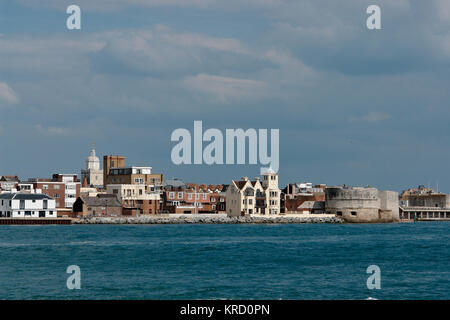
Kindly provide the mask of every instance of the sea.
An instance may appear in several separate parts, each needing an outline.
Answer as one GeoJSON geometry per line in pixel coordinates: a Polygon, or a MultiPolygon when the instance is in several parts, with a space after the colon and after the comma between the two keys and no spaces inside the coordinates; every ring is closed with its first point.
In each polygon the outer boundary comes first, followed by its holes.
{"type": "Polygon", "coordinates": [[[254,299],[359,299],[450,299],[450,222],[419,222],[391,224],[341,224],[219,225],[186,224],[170,225],[84,225],[0,226],[0,299],[254,299]],[[373,270],[368,266],[377,266],[379,270],[376,287],[373,270]],[[79,281],[79,289],[73,287],[75,275],[79,281]],[[74,273],[68,266],[76,266],[80,269],[74,273]]]}

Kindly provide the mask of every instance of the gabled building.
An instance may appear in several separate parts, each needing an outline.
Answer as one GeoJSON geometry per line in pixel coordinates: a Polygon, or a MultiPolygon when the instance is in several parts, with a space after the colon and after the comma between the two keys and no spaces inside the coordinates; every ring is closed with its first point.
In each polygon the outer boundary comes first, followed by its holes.
{"type": "Polygon", "coordinates": [[[246,177],[244,177],[239,181],[233,180],[228,187],[226,193],[226,208],[228,216],[236,217],[251,214],[280,214],[280,190],[278,187],[278,174],[271,170],[267,170],[262,176],[262,183],[258,177],[251,181],[246,177]]]}
{"type": "Polygon", "coordinates": [[[107,216],[114,217],[122,215],[122,205],[118,199],[115,195],[99,194],[95,197],[78,197],[75,202],[73,206],[73,210],[74,214],[78,216],[89,217],[100,217],[107,216]]]}
{"type": "Polygon", "coordinates": [[[0,216],[10,218],[56,218],[57,214],[55,208],[55,200],[45,194],[37,193],[0,193],[0,216]]]}
{"type": "Polygon", "coordinates": [[[18,176],[16,175],[10,176],[6,175],[0,177],[0,190],[5,191],[11,191],[16,188],[18,184],[20,181],[18,176]]]}

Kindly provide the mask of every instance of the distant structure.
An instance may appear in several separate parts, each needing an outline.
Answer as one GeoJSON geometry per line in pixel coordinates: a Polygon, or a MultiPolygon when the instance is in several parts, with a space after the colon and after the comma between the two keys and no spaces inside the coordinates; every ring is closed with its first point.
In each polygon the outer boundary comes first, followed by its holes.
{"type": "Polygon", "coordinates": [[[399,221],[399,210],[398,193],[393,191],[380,191],[375,188],[349,187],[340,186],[336,187],[327,187],[325,190],[325,209],[328,214],[334,214],[339,217],[342,217],[346,222],[361,223],[394,222],[399,221]]]}
{"type": "Polygon", "coordinates": [[[435,192],[433,188],[428,188],[422,185],[417,188],[411,188],[402,192],[400,196],[400,218],[403,220],[427,220],[431,221],[440,220],[450,220],[450,194],[435,192]]]}
{"type": "Polygon", "coordinates": [[[262,183],[258,177],[253,181],[251,181],[246,177],[244,177],[239,181],[232,180],[226,192],[226,204],[227,216],[234,217],[256,214],[280,214],[280,195],[281,191],[278,186],[278,174],[269,168],[262,176],[262,183]]]}
{"type": "Polygon", "coordinates": [[[90,154],[85,161],[85,169],[81,170],[81,183],[87,182],[87,187],[96,187],[98,188],[103,187],[103,172],[100,167],[100,159],[96,156],[96,152],[93,144],[90,154]]]}
{"type": "Polygon", "coordinates": [[[16,188],[18,184],[20,181],[18,175],[10,176],[5,175],[0,177],[0,190],[3,191],[11,191],[15,188],[16,188]]]}

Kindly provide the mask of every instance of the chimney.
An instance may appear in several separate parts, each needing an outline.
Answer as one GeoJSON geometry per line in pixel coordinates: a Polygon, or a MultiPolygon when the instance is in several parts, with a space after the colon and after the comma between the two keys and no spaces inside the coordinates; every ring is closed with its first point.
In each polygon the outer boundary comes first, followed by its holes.
{"type": "Polygon", "coordinates": [[[250,180],[247,178],[249,177],[242,177],[241,180],[246,181],[250,180]]]}

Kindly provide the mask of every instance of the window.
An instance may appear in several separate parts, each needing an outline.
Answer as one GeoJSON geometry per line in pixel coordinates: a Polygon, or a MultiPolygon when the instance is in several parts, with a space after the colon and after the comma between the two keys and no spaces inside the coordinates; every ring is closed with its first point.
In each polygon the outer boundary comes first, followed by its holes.
{"type": "Polygon", "coordinates": [[[200,194],[196,193],[196,200],[199,200],[200,198],[200,194]]]}
{"type": "Polygon", "coordinates": [[[47,185],[43,185],[43,190],[48,190],[49,186],[47,185]]]}
{"type": "Polygon", "coordinates": [[[54,185],[54,189],[57,190],[61,189],[60,188],[60,185],[54,185]]]}
{"type": "Polygon", "coordinates": [[[351,214],[353,216],[357,216],[357,212],[356,211],[352,211],[351,214]]]}
{"type": "Polygon", "coordinates": [[[169,192],[169,199],[174,199],[175,197],[175,193],[173,192],[169,192]]]}
{"type": "Polygon", "coordinates": [[[177,197],[178,195],[178,199],[182,199],[183,197],[183,192],[178,192],[177,197]]]}
{"type": "Polygon", "coordinates": [[[60,198],[59,194],[57,193],[55,193],[54,196],[54,198],[60,198]]]}
{"type": "Polygon", "coordinates": [[[207,200],[207,194],[203,194],[203,200],[207,200]]]}
{"type": "Polygon", "coordinates": [[[253,204],[252,199],[248,199],[249,206],[250,205],[252,205],[253,204]]]}
{"type": "Polygon", "coordinates": [[[211,198],[210,199],[211,202],[215,202],[215,198],[213,197],[211,198]]]}
{"type": "Polygon", "coordinates": [[[340,216],[342,216],[342,212],[341,211],[337,211],[337,215],[340,216]]]}
{"type": "Polygon", "coordinates": [[[188,199],[191,200],[192,200],[193,196],[192,193],[188,193],[188,199]]]}

